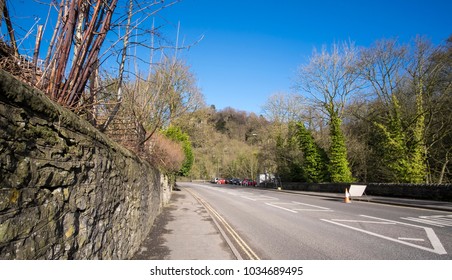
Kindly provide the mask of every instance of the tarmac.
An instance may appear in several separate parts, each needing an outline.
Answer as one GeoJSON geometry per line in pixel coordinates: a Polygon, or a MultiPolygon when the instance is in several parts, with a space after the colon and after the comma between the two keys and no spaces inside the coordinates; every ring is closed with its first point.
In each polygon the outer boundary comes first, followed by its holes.
{"type": "MultiPolygon", "coordinates": [[[[239,253],[231,245],[227,236],[212,216],[211,211],[207,210],[204,204],[189,191],[181,186],[173,192],[169,204],[165,206],[161,213],[156,219],[153,225],[150,233],[146,239],[141,245],[141,249],[136,253],[133,259],[138,260],[231,260],[242,259],[239,253]]],[[[351,201],[365,201],[369,202],[427,209],[431,210],[452,211],[452,202],[408,199],[387,197],[364,196],[357,198],[353,197],[351,201]]],[[[305,195],[344,199],[344,195],[336,193],[321,193],[281,190],[272,189],[272,191],[286,192],[305,195]]]]}

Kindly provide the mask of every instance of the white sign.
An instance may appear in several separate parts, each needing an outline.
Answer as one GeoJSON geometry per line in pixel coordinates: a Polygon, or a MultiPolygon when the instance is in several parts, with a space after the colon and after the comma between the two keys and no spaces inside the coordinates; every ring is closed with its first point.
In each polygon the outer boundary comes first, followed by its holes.
{"type": "Polygon", "coordinates": [[[365,190],[367,186],[368,185],[350,185],[350,189],[349,190],[350,196],[354,196],[356,197],[361,196],[363,195],[365,190]]]}

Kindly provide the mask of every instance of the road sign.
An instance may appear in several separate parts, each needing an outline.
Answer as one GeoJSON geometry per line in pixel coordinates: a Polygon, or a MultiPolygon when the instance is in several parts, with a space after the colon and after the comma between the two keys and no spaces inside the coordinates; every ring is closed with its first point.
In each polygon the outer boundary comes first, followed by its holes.
{"type": "Polygon", "coordinates": [[[362,196],[364,193],[367,186],[368,185],[352,185],[354,184],[350,185],[350,189],[349,190],[350,196],[355,197],[362,196]]]}

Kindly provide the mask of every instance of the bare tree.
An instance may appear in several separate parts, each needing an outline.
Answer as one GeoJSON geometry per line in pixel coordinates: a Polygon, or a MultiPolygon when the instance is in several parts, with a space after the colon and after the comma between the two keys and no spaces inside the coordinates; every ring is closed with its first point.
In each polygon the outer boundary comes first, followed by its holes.
{"type": "Polygon", "coordinates": [[[432,63],[432,56],[435,51],[431,44],[421,38],[416,38],[413,47],[406,45],[399,45],[396,40],[389,40],[379,41],[363,52],[360,63],[363,76],[370,87],[370,98],[373,104],[367,113],[367,118],[376,128],[381,138],[377,148],[383,161],[379,168],[386,169],[387,177],[394,181],[418,183],[429,181],[427,174],[427,147],[426,142],[427,130],[438,104],[432,99],[435,89],[441,64],[432,63]]]}
{"type": "MultiPolygon", "coordinates": [[[[124,78],[124,67],[130,42],[132,30],[142,30],[141,36],[149,34],[144,28],[140,29],[147,20],[163,9],[171,6],[181,0],[164,1],[150,1],[142,2],[135,0],[97,0],[93,1],[79,0],[61,0],[58,4],[54,1],[49,2],[50,8],[56,9],[58,13],[54,30],[50,40],[47,53],[43,67],[43,75],[36,85],[52,98],[63,105],[74,109],[82,105],[81,101],[85,91],[88,87],[94,89],[89,83],[91,76],[105,61],[114,56],[114,49],[117,44],[121,45],[119,64],[119,86],[124,78]],[[124,18],[123,13],[116,12],[116,7],[123,4],[128,7],[124,18]],[[108,34],[113,34],[108,37],[113,42],[106,48],[102,48],[108,34]],[[115,26],[126,31],[115,34],[110,32],[115,26]],[[112,38],[119,36],[116,41],[112,38]]],[[[119,98],[121,95],[121,86],[117,90],[119,98]]],[[[85,102],[93,98],[85,98],[85,102]]],[[[98,90],[90,92],[101,92],[98,90]]]]}
{"type": "Polygon", "coordinates": [[[3,19],[4,11],[5,4],[5,0],[0,0],[0,27],[1,27],[3,19]]]}
{"type": "Polygon", "coordinates": [[[100,49],[110,28],[111,22],[118,0],[111,0],[90,2],[79,0],[66,1],[61,1],[59,19],[63,21],[63,26],[59,21],[57,24],[58,29],[56,29],[55,46],[50,55],[51,59],[49,60],[50,69],[44,73],[43,78],[42,89],[53,99],[69,107],[76,107],[81,98],[90,77],[98,60],[100,49]],[[72,61],[72,66],[66,76],[71,49],[74,44],[74,38],[77,38],[75,50],[72,61]]]}
{"type": "Polygon", "coordinates": [[[11,46],[14,52],[14,55],[17,56],[19,55],[17,44],[15,36],[14,28],[13,28],[8,8],[6,2],[6,0],[1,0],[0,3],[0,12],[1,10],[0,17],[0,26],[3,19],[4,19],[6,24],[11,43],[11,46]]]}
{"type": "Polygon", "coordinates": [[[426,114],[426,144],[428,156],[429,179],[431,182],[444,183],[450,183],[451,174],[452,134],[452,67],[452,36],[446,41],[446,45],[435,48],[430,53],[427,66],[422,68],[431,70],[426,83],[427,85],[426,98],[424,98],[426,114]]]}
{"type": "Polygon", "coordinates": [[[294,121],[299,121],[304,118],[304,114],[306,113],[306,101],[304,97],[298,94],[290,94],[279,92],[269,97],[266,103],[263,105],[262,110],[265,116],[271,121],[282,123],[288,123],[294,121]]]}
{"type": "Polygon", "coordinates": [[[181,62],[168,59],[166,62],[160,64],[153,68],[154,69],[148,80],[139,80],[125,85],[124,97],[122,114],[131,118],[135,128],[134,129],[138,139],[137,144],[141,145],[150,139],[158,129],[169,126],[174,120],[187,112],[193,111],[203,105],[203,97],[196,85],[196,80],[188,67],[181,62]]]}
{"type": "Polygon", "coordinates": [[[349,182],[353,180],[347,158],[347,150],[345,144],[345,138],[341,129],[341,125],[344,112],[349,97],[360,90],[362,86],[359,79],[360,75],[356,68],[358,56],[358,52],[353,44],[342,43],[341,45],[333,44],[329,52],[325,46],[320,53],[314,51],[309,63],[300,67],[298,72],[296,88],[303,94],[307,94],[311,100],[313,105],[324,113],[328,119],[330,132],[329,163],[329,169],[330,177],[333,182],[349,182]]]}
{"type": "Polygon", "coordinates": [[[359,79],[359,72],[357,71],[356,64],[358,57],[358,51],[352,43],[344,43],[340,45],[333,44],[330,51],[324,46],[320,53],[315,50],[308,64],[300,66],[297,75],[297,81],[295,87],[301,94],[307,94],[312,103],[315,107],[319,108],[329,117],[336,115],[341,118],[350,95],[357,92],[362,88],[362,84],[359,79]]]}
{"type": "Polygon", "coordinates": [[[131,24],[132,17],[133,11],[133,0],[129,0],[129,4],[127,12],[127,17],[126,32],[124,36],[123,42],[123,46],[121,52],[121,58],[119,67],[119,71],[117,85],[117,91],[116,104],[107,119],[102,125],[100,129],[101,131],[105,131],[108,126],[118,112],[120,106],[123,98],[123,83],[124,77],[125,65],[129,43],[131,24]]]}

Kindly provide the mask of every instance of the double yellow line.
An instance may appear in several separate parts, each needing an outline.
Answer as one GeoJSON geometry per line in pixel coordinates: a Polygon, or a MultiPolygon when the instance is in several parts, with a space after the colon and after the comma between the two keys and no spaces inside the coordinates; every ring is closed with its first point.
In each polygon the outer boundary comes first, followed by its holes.
{"type": "Polygon", "coordinates": [[[190,189],[184,188],[200,203],[204,206],[206,210],[208,210],[212,217],[222,224],[227,231],[234,240],[240,247],[243,252],[247,255],[250,260],[260,260],[260,259],[257,255],[246,243],[239,235],[227,222],[214,208],[210,206],[210,204],[205,201],[194,193],[195,192],[188,190],[190,189]]]}

